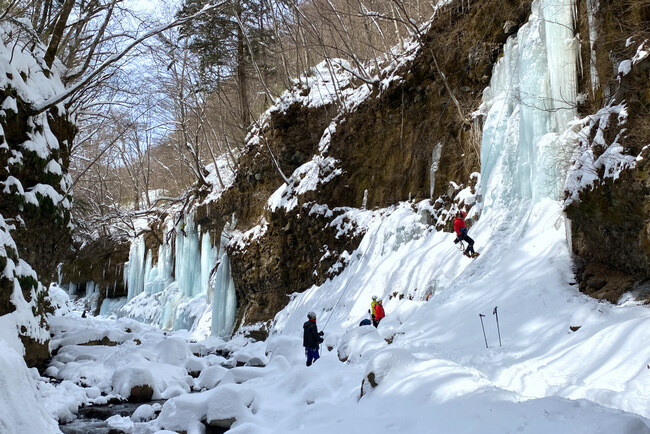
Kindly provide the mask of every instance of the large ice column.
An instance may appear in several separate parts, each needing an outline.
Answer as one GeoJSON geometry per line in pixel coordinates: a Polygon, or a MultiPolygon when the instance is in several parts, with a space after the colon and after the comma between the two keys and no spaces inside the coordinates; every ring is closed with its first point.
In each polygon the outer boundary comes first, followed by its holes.
{"type": "Polygon", "coordinates": [[[129,260],[126,275],[127,276],[128,300],[130,300],[144,290],[145,268],[145,246],[144,237],[141,235],[134,240],[131,245],[129,255],[129,260]]]}
{"type": "Polygon", "coordinates": [[[212,334],[225,336],[230,334],[234,325],[236,312],[236,294],[234,282],[232,277],[229,258],[225,252],[222,257],[214,278],[214,292],[212,322],[212,334]]]}
{"type": "Polygon", "coordinates": [[[108,298],[104,299],[101,305],[99,315],[107,316],[111,314],[115,313],[128,301],[124,296],[119,298],[108,298]]]}
{"type": "Polygon", "coordinates": [[[202,234],[201,245],[201,274],[200,279],[201,289],[201,293],[206,295],[208,302],[211,302],[213,298],[213,291],[211,291],[210,280],[211,274],[217,260],[218,248],[214,248],[212,245],[209,233],[202,234]]]}
{"type": "Polygon", "coordinates": [[[574,25],[577,12],[574,0],[541,0],[541,5],[544,24],[544,31],[547,52],[551,102],[553,123],[551,127],[553,131],[558,132],[564,130],[570,121],[575,119],[577,112],[577,77],[579,53],[579,42],[574,33],[574,25]]]}
{"type": "Polygon", "coordinates": [[[237,304],[235,287],[231,272],[230,262],[227,254],[225,248],[229,241],[232,233],[236,225],[236,220],[233,213],[232,220],[224,226],[220,238],[220,243],[218,253],[220,259],[218,267],[212,281],[214,289],[211,333],[215,335],[228,336],[232,331],[235,321],[237,304]]]}
{"type": "Polygon", "coordinates": [[[586,0],[589,31],[590,51],[590,72],[592,95],[595,95],[596,90],[600,87],[598,72],[596,66],[596,53],[595,49],[597,36],[597,23],[596,14],[599,8],[599,0],[586,0]]]}
{"type": "MultiPolygon", "coordinates": [[[[144,240],[140,237],[132,242],[127,280],[130,300],[144,291],[141,297],[126,305],[122,311],[127,315],[155,323],[165,330],[193,329],[206,312],[213,312],[210,302],[217,304],[218,317],[214,320],[219,332],[232,329],[234,323],[236,303],[234,286],[230,272],[229,263],[218,272],[213,273],[218,257],[229,239],[229,235],[234,225],[234,221],[226,225],[222,235],[220,248],[213,247],[210,235],[206,233],[201,235],[200,228],[195,227],[192,215],[187,215],[176,229],[175,249],[169,243],[159,246],[157,263],[153,264],[151,251],[145,252],[144,240]]],[[[166,233],[164,239],[168,238],[166,233]]]]}
{"type": "Polygon", "coordinates": [[[88,281],[87,283],[86,281],[86,298],[90,298],[95,292],[96,288],[96,284],[92,281],[88,281]]]}
{"type": "Polygon", "coordinates": [[[531,199],[536,201],[545,197],[558,198],[562,190],[561,174],[564,143],[558,139],[559,135],[576,116],[577,62],[578,45],[573,34],[574,0],[535,0],[532,5],[532,12],[528,23],[521,27],[516,37],[510,38],[504,46],[504,55],[495,65],[490,87],[486,89],[482,109],[487,115],[484,125],[481,153],[482,185],[485,207],[489,208],[498,202],[508,202],[513,199],[531,199]]]}
{"type": "MultiPolygon", "coordinates": [[[[164,243],[158,248],[158,261],[155,266],[151,267],[146,276],[145,283],[145,292],[148,294],[155,294],[162,291],[173,282],[172,273],[173,263],[173,255],[171,245],[164,243]]],[[[150,251],[148,256],[150,256],[150,251]]]]}
{"type": "Polygon", "coordinates": [[[201,293],[201,257],[199,235],[195,228],[192,214],[185,217],[185,220],[177,230],[175,262],[176,278],[180,291],[187,297],[192,297],[201,293]]]}

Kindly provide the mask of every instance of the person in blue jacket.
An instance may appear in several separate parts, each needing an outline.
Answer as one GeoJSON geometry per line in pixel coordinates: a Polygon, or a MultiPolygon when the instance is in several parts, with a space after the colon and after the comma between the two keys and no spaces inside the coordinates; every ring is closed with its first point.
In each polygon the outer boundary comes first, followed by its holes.
{"type": "Polygon", "coordinates": [[[319,332],[316,323],[316,314],[313,312],[308,312],[308,321],[305,322],[303,326],[304,333],[303,334],[303,345],[305,348],[305,352],[307,359],[306,366],[311,366],[319,357],[319,346],[323,341],[323,331],[319,332]]]}

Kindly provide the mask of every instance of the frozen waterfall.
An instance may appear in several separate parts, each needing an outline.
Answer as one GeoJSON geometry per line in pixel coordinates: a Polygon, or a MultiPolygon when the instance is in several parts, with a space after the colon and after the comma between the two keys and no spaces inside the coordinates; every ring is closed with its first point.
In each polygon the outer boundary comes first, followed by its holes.
{"type": "Polygon", "coordinates": [[[578,43],[573,32],[575,7],[574,0],[534,0],[529,22],[522,26],[516,36],[509,39],[504,48],[504,55],[495,65],[490,85],[485,91],[481,113],[487,114],[484,125],[481,154],[482,188],[485,208],[489,208],[500,202],[506,202],[514,198],[530,199],[534,202],[546,197],[558,199],[562,191],[564,181],[563,170],[567,146],[561,134],[576,116],[576,101],[578,54],[578,43]]]}
{"type": "MultiPolygon", "coordinates": [[[[213,247],[210,235],[195,227],[193,216],[189,214],[175,229],[174,247],[168,242],[159,246],[157,262],[153,263],[151,250],[147,251],[143,236],[139,236],[132,242],[125,279],[128,290],[127,304],[119,307],[114,300],[106,299],[106,307],[102,306],[102,313],[115,312],[117,306],[117,316],[128,316],[144,322],[155,324],[165,330],[195,329],[198,323],[213,323],[212,334],[225,334],[231,332],[234,324],[236,311],[236,298],[234,284],[230,271],[229,259],[224,249],[234,222],[227,224],[220,239],[220,245],[213,247]]],[[[164,235],[165,241],[169,238],[167,230],[164,235]]]]}

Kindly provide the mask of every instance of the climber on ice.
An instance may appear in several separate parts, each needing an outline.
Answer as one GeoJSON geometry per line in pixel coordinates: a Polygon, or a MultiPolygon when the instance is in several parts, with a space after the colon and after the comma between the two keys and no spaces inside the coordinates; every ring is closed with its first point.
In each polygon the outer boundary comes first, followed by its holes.
{"type": "Polygon", "coordinates": [[[464,211],[459,211],[454,221],[454,230],[456,233],[457,237],[453,243],[457,243],[464,240],[467,244],[467,246],[463,252],[466,256],[474,258],[479,255],[476,251],[475,253],[473,246],[475,241],[467,235],[468,231],[465,224],[466,212],[464,211]]]}

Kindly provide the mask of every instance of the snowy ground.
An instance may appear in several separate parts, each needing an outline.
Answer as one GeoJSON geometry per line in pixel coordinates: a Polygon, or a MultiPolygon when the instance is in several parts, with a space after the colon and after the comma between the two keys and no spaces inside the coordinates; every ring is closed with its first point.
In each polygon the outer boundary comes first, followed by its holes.
{"type": "Polygon", "coordinates": [[[189,335],[178,332],[167,334],[131,320],[82,319],[75,312],[53,318],[54,347],[61,346],[47,373],[63,381],[59,384],[36,381],[48,411],[61,421],[69,420],[80,404],[101,403],[114,396],[126,397],[134,384],[151,384],[155,399],[169,398],[158,415],[146,403],[132,419],[116,417],[110,423],[128,432],[147,433],[163,429],[199,433],[206,430],[201,421],[232,425],[232,433],[352,432],[373,426],[376,432],[502,433],[506,432],[615,433],[650,433],[650,370],[646,366],[650,359],[650,310],[637,305],[613,306],[581,295],[573,284],[564,219],[557,202],[545,200],[533,206],[525,200],[508,214],[487,211],[470,231],[482,256],[474,260],[464,257],[452,243],[453,235],[431,231],[408,203],[400,205],[373,219],[369,231],[343,273],[333,280],[298,295],[276,317],[268,342],[251,342],[240,337],[228,342],[215,339],[197,344],[188,343],[189,335]],[[324,356],[310,368],[303,365],[302,324],[310,310],[317,312],[319,328],[325,330],[324,356]],[[372,294],[384,299],[387,316],[377,329],[357,324],[365,317],[372,294]],[[119,346],[78,346],[105,336],[119,346]],[[493,307],[498,306],[502,343],[499,347],[493,307]],[[478,314],[483,312],[489,348],[486,348],[478,314]],[[266,367],[236,366],[237,363],[262,364],[266,367]],[[188,373],[202,371],[197,379],[188,373]]]}

